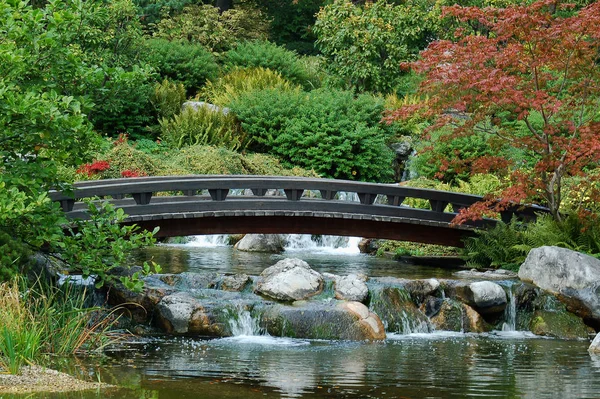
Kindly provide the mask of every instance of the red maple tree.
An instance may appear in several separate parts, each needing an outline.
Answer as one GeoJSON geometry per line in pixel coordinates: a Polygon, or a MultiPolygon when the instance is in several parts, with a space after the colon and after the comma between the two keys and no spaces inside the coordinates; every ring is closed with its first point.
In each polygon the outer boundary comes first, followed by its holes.
{"type": "MultiPolygon", "coordinates": [[[[589,170],[595,168],[600,158],[600,2],[596,2],[566,17],[561,15],[568,6],[557,4],[557,0],[545,0],[529,5],[503,8],[449,7],[444,10],[445,16],[452,16],[463,22],[475,22],[482,28],[477,35],[457,28],[454,41],[442,40],[431,43],[421,54],[421,59],[409,66],[426,77],[419,91],[428,96],[428,102],[404,107],[389,114],[388,120],[407,118],[419,112],[435,121],[432,127],[454,126],[454,135],[485,134],[519,149],[530,162],[526,169],[513,161],[510,169],[511,182],[502,193],[503,200],[499,203],[488,199],[487,203],[477,205],[459,215],[458,221],[478,216],[493,203],[494,210],[501,210],[509,204],[536,200],[549,208],[555,219],[560,220],[560,207],[563,200],[562,190],[566,176],[588,176],[589,170]]],[[[479,166],[492,168],[498,157],[479,160],[479,166]]]]}

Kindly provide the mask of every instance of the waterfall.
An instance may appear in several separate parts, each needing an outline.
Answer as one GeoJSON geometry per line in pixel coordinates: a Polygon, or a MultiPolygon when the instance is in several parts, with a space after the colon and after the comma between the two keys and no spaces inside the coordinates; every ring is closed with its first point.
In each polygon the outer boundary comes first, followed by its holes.
{"type": "Polygon", "coordinates": [[[286,245],[284,249],[287,251],[308,250],[314,250],[322,252],[331,252],[352,254],[354,253],[359,254],[358,244],[362,238],[358,237],[352,237],[332,236],[324,235],[320,236],[310,235],[291,234],[286,237],[286,245]]]}
{"type": "Polygon", "coordinates": [[[502,326],[502,331],[516,331],[516,299],[513,290],[513,286],[512,284],[507,287],[507,296],[508,302],[504,312],[505,320],[502,326]]]}
{"type": "Polygon", "coordinates": [[[197,247],[214,247],[227,246],[229,243],[229,235],[223,234],[218,235],[202,235],[192,236],[189,242],[185,244],[186,246],[197,247]]]}
{"type": "Polygon", "coordinates": [[[229,314],[229,318],[228,322],[231,330],[232,336],[252,336],[265,335],[263,330],[259,326],[258,320],[253,318],[249,310],[247,310],[244,306],[237,304],[234,309],[227,310],[229,314]]]}

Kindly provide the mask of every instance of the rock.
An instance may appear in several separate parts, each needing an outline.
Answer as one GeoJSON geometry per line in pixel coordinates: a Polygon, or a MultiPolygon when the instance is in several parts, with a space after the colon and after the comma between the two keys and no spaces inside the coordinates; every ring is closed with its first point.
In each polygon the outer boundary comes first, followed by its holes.
{"type": "Polygon", "coordinates": [[[463,303],[450,299],[445,299],[442,303],[439,311],[435,316],[431,317],[431,322],[436,330],[463,332],[472,332],[479,333],[492,330],[491,326],[487,324],[480,314],[471,307],[463,303]]]}
{"type": "Polygon", "coordinates": [[[412,280],[408,282],[404,285],[405,289],[410,293],[414,301],[418,303],[422,303],[425,297],[433,294],[440,286],[440,282],[434,278],[429,278],[431,279],[412,280]]]}
{"type": "Polygon", "coordinates": [[[586,339],[591,330],[583,323],[582,319],[571,313],[565,310],[560,311],[536,310],[533,315],[529,330],[536,335],[553,337],[561,339],[586,339]]]}
{"type": "Polygon", "coordinates": [[[281,336],[297,338],[316,339],[361,340],[380,340],[385,339],[385,330],[383,324],[377,315],[373,313],[364,305],[358,302],[333,302],[297,302],[292,306],[280,305],[269,308],[262,315],[261,325],[265,327],[268,333],[274,336],[281,336]]]}
{"type": "Polygon", "coordinates": [[[570,250],[553,246],[545,246],[531,250],[519,271],[519,278],[525,282],[529,282],[556,295],[561,301],[567,305],[567,309],[581,317],[590,325],[600,329],[600,260],[587,255],[570,250]]]}
{"type": "Polygon", "coordinates": [[[368,295],[368,289],[366,284],[367,276],[362,274],[357,275],[355,274],[351,274],[343,277],[338,277],[335,281],[335,298],[338,299],[350,301],[364,302],[368,295]]]}
{"type": "Polygon", "coordinates": [[[160,328],[167,333],[172,334],[189,334],[218,337],[229,335],[225,329],[226,324],[215,316],[222,312],[223,308],[220,308],[214,313],[211,308],[206,306],[198,299],[193,297],[186,293],[181,292],[172,295],[166,296],[160,301],[156,308],[156,322],[160,328]]]}
{"type": "Polygon", "coordinates": [[[598,333],[592,342],[588,350],[591,354],[600,354],[600,333],[598,333]]]}
{"type": "Polygon", "coordinates": [[[507,304],[507,299],[506,294],[501,286],[495,283],[488,281],[475,282],[471,283],[458,280],[443,280],[442,285],[447,297],[458,300],[473,308],[483,316],[492,318],[502,314],[507,304]]]}
{"type": "Polygon", "coordinates": [[[199,101],[187,101],[182,104],[182,111],[186,109],[186,108],[190,108],[198,111],[201,107],[214,112],[220,112],[224,115],[227,115],[230,111],[230,109],[225,107],[220,107],[216,105],[210,103],[199,101]]]}
{"type": "Polygon", "coordinates": [[[499,280],[514,279],[518,278],[517,273],[507,270],[502,269],[492,270],[481,272],[475,269],[469,270],[464,270],[453,273],[456,277],[463,278],[473,278],[491,280],[499,280]]]}
{"type": "Polygon", "coordinates": [[[358,246],[360,253],[364,253],[371,254],[376,252],[379,248],[380,240],[363,238],[358,244],[358,246]]]}
{"type": "Polygon", "coordinates": [[[423,313],[430,318],[438,314],[441,309],[441,307],[444,302],[443,298],[431,296],[427,296],[423,301],[419,309],[423,313]]]}
{"type": "Polygon", "coordinates": [[[232,275],[224,276],[219,283],[219,287],[221,290],[238,292],[243,291],[246,286],[252,281],[248,275],[244,274],[236,274],[232,275]]]}
{"type": "Polygon", "coordinates": [[[259,277],[256,285],[255,292],[262,294],[274,299],[284,301],[294,301],[306,299],[321,292],[323,288],[323,278],[319,273],[311,269],[306,262],[299,259],[286,258],[278,262],[274,265],[264,270],[259,277]]]}
{"type": "Polygon", "coordinates": [[[281,235],[273,234],[246,234],[242,239],[235,244],[234,248],[241,251],[252,252],[279,253],[283,252],[285,243],[281,235]]]}
{"type": "Polygon", "coordinates": [[[172,287],[162,282],[157,274],[145,278],[145,287],[143,291],[138,293],[131,291],[119,282],[115,282],[108,288],[108,304],[126,309],[126,313],[134,322],[141,323],[151,318],[157,305],[163,297],[174,293],[176,290],[172,287]]]}
{"type": "Polygon", "coordinates": [[[504,289],[498,284],[488,281],[484,281],[480,282],[475,282],[470,284],[469,287],[472,293],[474,307],[480,314],[495,314],[503,312],[507,304],[507,298],[504,289]]]}
{"type": "Polygon", "coordinates": [[[401,334],[418,333],[425,333],[431,331],[429,320],[416,306],[412,301],[409,292],[399,287],[389,287],[372,288],[370,292],[370,310],[378,315],[382,320],[387,331],[401,334]]]}

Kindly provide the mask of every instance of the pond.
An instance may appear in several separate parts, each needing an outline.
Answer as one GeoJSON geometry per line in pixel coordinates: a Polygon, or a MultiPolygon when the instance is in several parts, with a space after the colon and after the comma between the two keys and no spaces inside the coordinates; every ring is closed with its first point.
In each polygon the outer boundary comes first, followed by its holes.
{"type": "MultiPolygon", "coordinates": [[[[428,334],[389,334],[384,342],[358,342],[310,340],[243,335],[219,339],[179,338],[158,337],[144,338],[110,349],[103,358],[85,358],[56,366],[87,379],[99,380],[124,387],[114,391],[45,395],[50,398],[216,398],[463,398],[472,397],[495,398],[600,398],[600,357],[592,357],[587,353],[588,340],[570,341],[539,337],[527,332],[512,331],[472,334],[439,331],[428,334]]],[[[371,257],[357,253],[355,240],[337,242],[333,248],[330,243],[316,243],[308,237],[301,237],[281,255],[241,253],[221,244],[218,237],[200,239],[186,245],[161,246],[147,250],[141,257],[153,258],[164,266],[166,272],[196,271],[243,272],[256,275],[283,257],[296,257],[306,260],[315,270],[340,274],[359,272],[372,276],[393,276],[411,278],[451,278],[452,270],[403,265],[392,260],[371,257]]]]}

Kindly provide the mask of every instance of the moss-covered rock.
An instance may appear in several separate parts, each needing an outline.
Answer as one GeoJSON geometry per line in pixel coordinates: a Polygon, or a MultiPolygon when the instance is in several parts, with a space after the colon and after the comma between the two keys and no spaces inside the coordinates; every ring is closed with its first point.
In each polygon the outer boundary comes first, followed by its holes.
{"type": "Polygon", "coordinates": [[[369,307],[371,311],[379,315],[385,326],[387,331],[397,333],[406,334],[418,332],[430,332],[431,329],[429,319],[420,311],[412,300],[409,292],[401,287],[372,287],[369,293],[370,297],[370,302],[369,307]]]}
{"type": "Polygon", "coordinates": [[[531,332],[537,335],[554,337],[564,339],[586,339],[593,330],[584,324],[581,318],[565,310],[559,311],[538,310],[533,313],[530,325],[531,332]]]}
{"type": "Polygon", "coordinates": [[[461,332],[471,332],[480,333],[492,330],[492,326],[485,322],[481,315],[471,307],[458,301],[446,298],[443,302],[439,311],[435,316],[431,317],[431,321],[436,330],[454,331],[461,332]]]}

